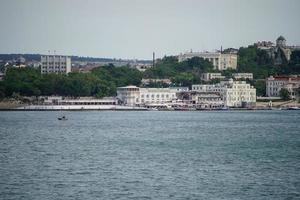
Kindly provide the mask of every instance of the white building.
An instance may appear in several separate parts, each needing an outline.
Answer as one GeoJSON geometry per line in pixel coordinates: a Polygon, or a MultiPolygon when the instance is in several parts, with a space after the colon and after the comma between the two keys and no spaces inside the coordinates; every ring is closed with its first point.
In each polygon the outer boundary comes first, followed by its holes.
{"type": "Polygon", "coordinates": [[[228,81],[222,81],[218,84],[210,85],[192,85],[192,90],[194,91],[206,93],[204,92],[212,92],[219,93],[222,97],[225,106],[228,107],[238,107],[251,106],[255,104],[256,100],[256,89],[251,86],[244,81],[234,81],[231,79],[228,81]]]}
{"type": "Polygon", "coordinates": [[[226,76],[222,76],[221,73],[202,73],[201,76],[201,80],[205,81],[209,81],[215,79],[224,79],[225,77],[226,76]]]}
{"type": "Polygon", "coordinates": [[[247,79],[252,80],[253,78],[253,73],[233,73],[232,75],[234,79],[247,79]]]}
{"type": "Polygon", "coordinates": [[[42,55],[41,58],[41,74],[56,73],[66,74],[70,72],[71,72],[71,58],[66,56],[56,55],[42,55]]]}
{"type": "Polygon", "coordinates": [[[158,83],[165,84],[169,85],[173,83],[172,82],[170,79],[144,79],[144,77],[141,81],[142,85],[148,85],[152,83],[158,83]]]}
{"type": "Polygon", "coordinates": [[[266,96],[271,97],[279,97],[280,95],[280,90],[283,88],[287,89],[290,93],[292,98],[295,98],[296,94],[296,91],[294,91],[300,87],[300,77],[277,76],[275,77],[271,76],[266,79],[266,96]]]}
{"type": "Polygon", "coordinates": [[[219,84],[203,84],[198,85],[192,85],[192,91],[202,92],[206,93],[204,92],[213,92],[222,93],[224,88],[219,84]]]}
{"type": "Polygon", "coordinates": [[[153,104],[159,105],[170,102],[177,99],[176,94],[177,93],[182,91],[186,91],[186,88],[182,87],[183,88],[141,88],[134,86],[127,86],[125,87],[118,87],[117,90],[117,98],[120,100],[121,104],[127,105],[129,106],[150,105],[155,105],[153,104]]]}
{"type": "Polygon", "coordinates": [[[101,99],[96,98],[92,97],[88,97],[72,98],[67,98],[60,96],[48,96],[46,97],[41,97],[43,100],[44,98],[43,103],[45,105],[117,105],[117,99],[114,97],[105,97],[101,99]]]}
{"type": "Polygon", "coordinates": [[[219,109],[224,107],[224,102],[220,93],[214,92],[208,92],[188,91],[184,91],[177,94],[178,99],[185,103],[187,103],[187,105],[193,105],[194,108],[199,109],[219,109]]]}
{"type": "Polygon", "coordinates": [[[230,107],[251,107],[255,105],[256,101],[256,89],[252,86],[244,81],[233,81],[232,79],[227,82],[220,83],[223,84],[224,89],[223,92],[223,98],[225,106],[230,107]]]}
{"type": "Polygon", "coordinates": [[[181,54],[178,56],[178,61],[181,62],[185,60],[189,59],[193,57],[200,57],[205,59],[209,61],[213,64],[214,68],[214,69],[218,70],[235,69],[237,68],[237,54],[230,53],[210,52],[191,52],[187,53],[181,54]]]}

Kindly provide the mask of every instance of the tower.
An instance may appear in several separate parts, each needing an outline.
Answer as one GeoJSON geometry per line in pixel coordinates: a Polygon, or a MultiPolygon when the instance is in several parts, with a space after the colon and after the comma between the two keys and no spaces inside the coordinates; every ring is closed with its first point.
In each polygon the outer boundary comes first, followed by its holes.
{"type": "Polygon", "coordinates": [[[283,36],[279,36],[276,41],[276,46],[279,47],[285,47],[286,45],[286,40],[283,36]]]}

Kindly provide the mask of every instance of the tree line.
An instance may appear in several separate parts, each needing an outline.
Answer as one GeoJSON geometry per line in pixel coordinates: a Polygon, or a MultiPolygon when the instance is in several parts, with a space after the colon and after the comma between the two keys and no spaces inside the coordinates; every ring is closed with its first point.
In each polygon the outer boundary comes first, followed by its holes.
{"type": "Polygon", "coordinates": [[[68,75],[60,74],[47,74],[41,75],[39,70],[31,68],[9,68],[6,73],[4,80],[0,82],[0,98],[11,96],[15,93],[17,93],[23,96],[57,95],[78,97],[79,96],[90,96],[101,97],[115,95],[116,87],[133,84],[134,85],[139,85],[142,77],[141,73],[137,70],[124,67],[117,67],[106,66],[93,69],[91,73],[69,73],[68,75]]]}

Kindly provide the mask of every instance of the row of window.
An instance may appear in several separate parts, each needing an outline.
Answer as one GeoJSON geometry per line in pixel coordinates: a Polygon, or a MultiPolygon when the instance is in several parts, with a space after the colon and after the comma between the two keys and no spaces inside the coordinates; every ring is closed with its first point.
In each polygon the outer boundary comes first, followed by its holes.
{"type": "Polygon", "coordinates": [[[269,82],[266,84],[271,85],[283,85],[285,83],[281,82],[269,82]]]}
{"type": "Polygon", "coordinates": [[[175,97],[175,94],[171,94],[173,95],[169,94],[171,95],[167,94],[166,95],[164,94],[160,94],[162,95],[158,94],[154,95],[155,94],[149,95],[150,94],[145,95],[143,94],[142,93],[141,98],[151,98],[149,97],[154,98],[156,95],[156,98],[161,98],[159,97],[164,98],[175,97]]]}
{"type": "Polygon", "coordinates": [[[62,102],[58,105],[114,105],[117,103],[113,102],[62,102]]]}
{"type": "Polygon", "coordinates": [[[59,73],[65,73],[65,71],[51,70],[46,71],[48,70],[43,70],[40,72],[45,73],[54,73],[52,72],[59,73]]]}
{"type": "Polygon", "coordinates": [[[58,66],[53,67],[55,66],[50,66],[48,67],[44,66],[41,68],[47,69],[47,68],[51,69],[55,68],[59,69],[60,68],[65,69],[67,67],[63,66],[60,66],[62,67],[58,66]]]}
{"type": "Polygon", "coordinates": [[[230,92],[227,94],[232,95],[247,95],[248,94],[252,95],[254,93],[250,92],[251,93],[245,92],[230,92]]]}
{"type": "MultiPolygon", "coordinates": [[[[168,101],[162,101],[156,100],[157,101],[153,100],[149,101],[151,100],[147,100],[141,99],[141,103],[163,103],[168,101]]],[[[137,101],[138,103],[138,100],[137,101]]]]}
{"type": "Polygon", "coordinates": [[[52,66],[55,65],[57,66],[64,65],[65,67],[66,63],[54,63],[56,64],[52,63],[47,63],[49,64],[45,63],[41,63],[45,66],[50,65],[52,66]]]}
{"type": "Polygon", "coordinates": [[[240,97],[236,98],[234,97],[230,98],[229,96],[228,100],[231,101],[241,101],[239,100],[243,101],[248,100],[248,101],[252,101],[255,99],[250,97],[246,98],[238,98],[240,97]]]}

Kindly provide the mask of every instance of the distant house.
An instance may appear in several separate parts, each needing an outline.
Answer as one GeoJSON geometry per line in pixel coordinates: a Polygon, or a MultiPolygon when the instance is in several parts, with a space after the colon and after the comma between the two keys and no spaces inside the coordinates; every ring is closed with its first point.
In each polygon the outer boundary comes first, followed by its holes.
{"type": "Polygon", "coordinates": [[[153,83],[160,83],[168,85],[172,84],[172,81],[169,79],[142,79],[141,81],[142,85],[146,85],[145,86],[150,84],[153,83]]]}
{"type": "Polygon", "coordinates": [[[201,80],[205,81],[209,81],[215,79],[225,79],[225,76],[222,76],[221,73],[202,73],[201,76],[201,80]]]}
{"type": "Polygon", "coordinates": [[[266,79],[266,96],[269,97],[279,97],[280,95],[280,90],[283,88],[287,89],[290,93],[292,98],[295,98],[296,94],[296,88],[297,90],[300,86],[300,77],[296,76],[274,76],[276,77],[271,76],[266,79]]]}
{"type": "Polygon", "coordinates": [[[247,79],[252,80],[253,78],[253,73],[234,73],[232,74],[233,78],[238,80],[239,79],[247,79]]]}

